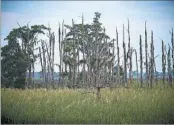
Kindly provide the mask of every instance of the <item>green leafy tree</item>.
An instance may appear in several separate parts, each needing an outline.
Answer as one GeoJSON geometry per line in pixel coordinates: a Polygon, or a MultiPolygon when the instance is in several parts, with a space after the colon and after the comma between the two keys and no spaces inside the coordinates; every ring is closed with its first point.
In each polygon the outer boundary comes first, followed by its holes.
{"type": "Polygon", "coordinates": [[[29,78],[28,82],[31,86],[32,79],[31,72],[33,66],[33,73],[34,71],[34,62],[36,61],[36,57],[37,57],[34,53],[35,45],[37,45],[39,41],[38,40],[38,35],[41,34],[45,34],[44,30],[48,30],[48,28],[43,25],[35,25],[30,27],[27,25],[28,26],[24,26],[17,28],[13,29],[5,39],[6,41],[7,39],[8,43],[14,42],[10,39],[16,40],[14,41],[18,43],[21,41],[20,48],[21,46],[21,52],[22,50],[24,54],[26,54],[27,61],[29,62],[28,68],[29,72],[29,78]]]}
{"type": "MultiPolygon", "coordinates": [[[[3,67],[5,67],[5,65],[7,65],[7,67],[3,69],[4,73],[8,72],[7,75],[10,71],[11,72],[8,77],[13,77],[8,80],[5,81],[10,81],[9,84],[14,83],[15,80],[13,78],[17,77],[14,75],[20,74],[21,66],[24,65],[22,69],[25,71],[25,70],[29,70],[29,84],[31,84],[32,79],[31,72],[32,66],[33,68],[33,74],[34,72],[34,63],[36,60],[37,55],[34,54],[35,46],[37,43],[38,45],[38,35],[41,34],[45,34],[44,30],[48,30],[48,28],[43,25],[36,25],[29,27],[28,25],[26,26],[21,27],[17,28],[14,28],[5,39],[6,40],[8,41],[8,45],[2,48],[2,63],[3,67]],[[14,72],[16,71],[16,67],[18,67],[19,71],[18,72],[14,72]],[[13,65],[8,67],[8,63],[13,65]],[[7,64],[3,63],[4,61],[7,64]],[[26,63],[27,61],[27,65],[26,63]]],[[[24,75],[22,70],[22,76],[23,74],[26,78],[26,74],[25,73],[24,75]]],[[[7,77],[4,77],[4,81],[5,79],[7,77]]],[[[20,79],[19,79],[20,81],[22,80],[20,79]]]]}
{"type": "Polygon", "coordinates": [[[9,44],[3,47],[2,46],[2,51],[1,55],[2,57],[1,61],[2,67],[1,72],[2,70],[2,85],[4,85],[6,87],[23,88],[25,87],[26,76],[25,75],[27,70],[28,64],[26,57],[26,54],[23,53],[18,43],[13,41],[14,42],[9,42],[9,44]]]}

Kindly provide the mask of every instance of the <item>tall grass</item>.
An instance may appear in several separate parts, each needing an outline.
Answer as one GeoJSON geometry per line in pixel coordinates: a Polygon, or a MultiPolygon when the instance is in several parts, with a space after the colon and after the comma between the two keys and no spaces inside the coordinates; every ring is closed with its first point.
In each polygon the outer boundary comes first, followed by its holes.
{"type": "Polygon", "coordinates": [[[30,90],[8,89],[1,89],[1,100],[2,98],[1,106],[1,110],[2,116],[11,120],[11,123],[45,123],[50,124],[57,123],[92,123],[99,123],[103,124],[112,123],[145,123],[143,124],[152,123],[174,123],[174,89],[170,88],[165,88],[161,89],[157,88],[150,89],[142,88],[119,88],[111,91],[108,89],[102,89],[101,94],[101,100],[96,100],[95,94],[82,94],[76,90],[65,89],[53,90],[38,89],[30,90]]]}

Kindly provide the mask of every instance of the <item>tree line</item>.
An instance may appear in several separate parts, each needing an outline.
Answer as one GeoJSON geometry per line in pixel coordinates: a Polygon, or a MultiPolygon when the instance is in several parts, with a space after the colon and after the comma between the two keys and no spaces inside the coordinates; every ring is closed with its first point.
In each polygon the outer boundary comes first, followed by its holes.
{"type": "MultiPolygon", "coordinates": [[[[137,75],[137,79],[141,87],[143,87],[143,83],[147,83],[150,88],[152,88],[154,83],[157,83],[159,79],[155,76],[156,70],[155,58],[157,58],[154,53],[154,46],[153,31],[151,31],[151,39],[150,46],[148,46],[147,39],[147,35],[146,21],[144,33],[145,38],[144,45],[145,52],[143,52],[143,46],[142,35],[139,36],[139,56],[136,49],[131,46],[131,40],[129,24],[129,19],[127,29],[123,23],[123,35],[122,39],[123,55],[123,66],[120,65],[121,59],[119,41],[119,37],[117,27],[116,28],[116,36],[112,39],[106,33],[106,29],[102,27],[102,23],[100,21],[101,13],[95,12],[92,24],[85,24],[83,14],[82,16],[81,23],[75,24],[72,18],[72,26],[64,24],[64,20],[59,26],[58,31],[58,40],[55,39],[55,34],[50,28],[43,25],[34,25],[30,27],[28,25],[13,29],[5,39],[8,43],[7,45],[1,48],[2,77],[1,75],[2,83],[5,87],[25,88],[34,87],[35,85],[34,81],[35,63],[38,58],[41,68],[42,84],[47,88],[51,87],[54,88],[61,84],[74,88],[80,87],[95,88],[99,93],[101,88],[110,87],[114,87],[115,84],[120,84],[126,87],[133,82],[132,71],[133,54],[135,54],[135,58],[137,75]],[[55,44],[59,44],[59,64],[55,63],[55,53],[55,44]],[[54,75],[56,65],[59,69],[59,80],[55,81],[54,75]],[[143,79],[143,69],[145,66],[146,80],[143,79]],[[126,46],[125,29],[127,30],[128,40],[126,46]],[[45,36],[48,40],[40,39],[45,36]],[[145,62],[143,61],[143,57],[145,57],[145,62]],[[138,74],[140,69],[140,77],[138,74]],[[129,72],[129,76],[127,76],[127,72],[129,72]],[[147,52],[149,48],[150,53],[147,52]],[[139,61],[140,66],[137,65],[139,61]],[[28,71],[28,78],[26,75],[28,71]],[[137,60],[138,56],[140,60],[137,60]]],[[[174,47],[173,28],[170,32],[171,36],[171,41],[167,51],[165,43],[162,39],[162,68],[163,76],[162,80],[163,84],[167,83],[172,87],[172,74],[174,71],[174,47]],[[166,79],[166,71],[168,76],[166,79]]]]}

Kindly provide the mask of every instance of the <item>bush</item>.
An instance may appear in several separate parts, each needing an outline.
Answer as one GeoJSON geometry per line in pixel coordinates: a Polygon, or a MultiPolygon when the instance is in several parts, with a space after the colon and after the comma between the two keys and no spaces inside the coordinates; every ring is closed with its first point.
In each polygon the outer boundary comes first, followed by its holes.
{"type": "Polygon", "coordinates": [[[19,88],[24,89],[25,88],[25,84],[26,78],[24,77],[19,77],[19,79],[18,77],[14,83],[14,88],[19,88]]]}

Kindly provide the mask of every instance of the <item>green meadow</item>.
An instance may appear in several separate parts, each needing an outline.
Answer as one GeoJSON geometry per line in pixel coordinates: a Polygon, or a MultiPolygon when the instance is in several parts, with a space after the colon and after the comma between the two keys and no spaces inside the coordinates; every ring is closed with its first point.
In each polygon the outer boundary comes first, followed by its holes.
{"type": "Polygon", "coordinates": [[[99,100],[96,99],[96,95],[92,93],[81,93],[82,90],[78,89],[59,89],[55,90],[37,89],[26,90],[14,89],[1,89],[1,114],[3,122],[8,123],[17,123],[15,124],[23,123],[28,124],[26,123],[34,124],[38,123],[57,124],[66,124],[70,123],[79,124],[85,123],[83,124],[108,124],[110,123],[115,124],[119,124],[123,123],[126,124],[131,123],[135,124],[137,123],[141,124],[164,123],[174,123],[174,88],[154,88],[150,89],[144,88],[124,88],[120,87],[111,90],[107,88],[101,89],[101,99],[99,100]]]}

